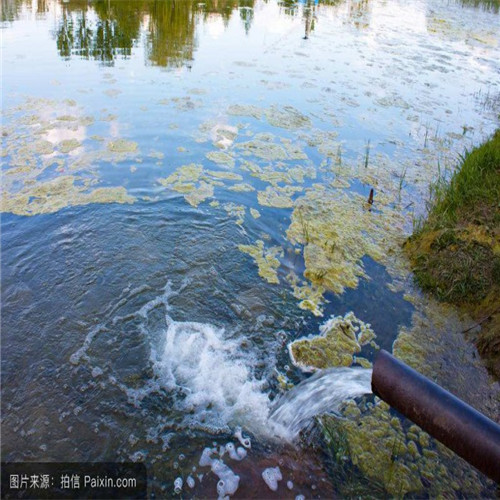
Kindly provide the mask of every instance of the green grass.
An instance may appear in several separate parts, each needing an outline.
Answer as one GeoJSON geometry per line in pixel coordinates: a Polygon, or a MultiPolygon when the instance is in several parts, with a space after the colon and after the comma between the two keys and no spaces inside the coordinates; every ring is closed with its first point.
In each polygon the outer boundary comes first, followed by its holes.
{"type": "Polygon", "coordinates": [[[500,224],[500,130],[497,130],[492,138],[480,146],[472,150],[461,157],[461,164],[448,183],[441,176],[431,187],[431,208],[426,221],[421,224],[420,231],[444,228],[454,225],[463,220],[500,224]]]}
{"type": "Polygon", "coordinates": [[[430,210],[426,219],[421,219],[416,225],[414,233],[407,245],[412,260],[415,279],[423,290],[431,292],[441,300],[456,304],[477,303],[484,299],[492,289],[500,283],[500,257],[493,248],[500,232],[500,129],[489,140],[463,155],[461,162],[449,182],[440,174],[437,182],[431,186],[430,210]]]}
{"type": "Polygon", "coordinates": [[[438,181],[431,186],[430,210],[427,218],[419,220],[414,229],[414,233],[404,246],[410,257],[416,282],[424,291],[428,291],[441,300],[463,307],[481,327],[475,341],[479,351],[490,371],[500,380],[500,143],[500,129],[489,140],[464,155],[460,164],[448,182],[440,175],[438,181]]]}

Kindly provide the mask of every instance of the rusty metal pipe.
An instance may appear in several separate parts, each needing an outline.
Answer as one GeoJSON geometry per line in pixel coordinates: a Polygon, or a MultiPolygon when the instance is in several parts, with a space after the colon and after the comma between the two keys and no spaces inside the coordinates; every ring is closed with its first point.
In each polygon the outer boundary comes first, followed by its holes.
{"type": "Polygon", "coordinates": [[[374,361],[372,379],[372,392],[424,430],[496,482],[500,484],[500,426],[476,410],[385,351],[381,350],[374,361]]]}

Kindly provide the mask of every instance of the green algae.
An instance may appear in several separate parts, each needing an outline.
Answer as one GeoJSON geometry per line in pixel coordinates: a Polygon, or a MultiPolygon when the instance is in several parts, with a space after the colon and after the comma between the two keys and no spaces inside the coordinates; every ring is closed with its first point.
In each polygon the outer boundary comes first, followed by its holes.
{"type": "Polygon", "coordinates": [[[389,494],[401,496],[410,492],[420,491],[424,488],[418,474],[407,466],[400,457],[408,454],[403,429],[398,419],[395,426],[391,421],[391,417],[387,405],[380,404],[374,406],[370,413],[348,420],[343,427],[347,435],[351,461],[368,477],[381,481],[389,494]]]}
{"type": "Polygon", "coordinates": [[[276,127],[288,129],[296,129],[311,126],[311,120],[306,116],[301,113],[295,108],[292,106],[287,106],[281,107],[273,106],[264,112],[269,124],[276,127]]]}
{"type": "Polygon", "coordinates": [[[154,150],[152,150],[148,153],[148,157],[153,158],[160,160],[164,158],[164,156],[165,156],[163,152],[154,150]]]}
{"type": "Polygon", "coordinates": [[[361,261],[363,256],[368,255],[377,261],[385,263],[391,248],[399,250],[401,241],[401,229],[404,219],[392,210],[384,207],[379,213],[375,214],[366,207],[364,198],[356,194],[350,196],[339,190],[329,190],[320,185],[316,185],[295,202],[290,225],[287,231],[287,237],[292,243],[303,245],[303,252],[306,270],[303,275],[314,285],[321,286],[338,294],[342,294],[346,287],[353,288],[357,287],[360,277],[366,277],[361,261]]]}
{"type": "Polygon", "coordinates": [[[372,362],[367,359],[363,357],[358,356],[354,356],[353,358],[355,364],[359,364],[361,367],[369,369],[370,368],[372,368],[372,362]]]}
{"type": "Polygon", "coordinates": [[[194,189],[189,193],[184,195],[185,200],[194,207],[196,207],[202,202],[209,198],[213,197],[214,193],[214,189],[213,185],[208,183],[204,181],[201,181],[198,187],[194,189]]]}
{"type": "Polygon", "coordinates": [[[64,115],[57,117],[57,120],[62,121],[76,121],[79,119],[75,116],[71,115],[64,115]]]}
{"type": "Polygon", "coordinates": [[[138,144],[136,142],[123,139],[117,139],[108,143],[107,147],[110,152],[121,153],[129,153],[136,152],[138,148],[138,144]]]}
{"type": "Polygon", "coordinates": [[[300,309],[311,311],[316,316],[323,316],[323,310],[321,306],[324,301],[323,296],[325,288],[321,286],[312,285],[306,282],[300,282],[299,278],[294,272],[290,272],[287,276],[287,280],[292,287],[294,297],[300,301],[298,305],[300,309]]]}
{"type": "Polygon", "coordinates": [[[401,97],[395,94],[394,95],[388,96],[383,97],[376,100],[377,104],[383,107],[395,107],[403,109],[409,109],[409,104],[401,97]]]}
{"type": "Polygon", "coordinates": [[[247,183],[239,183],[229,187],[228,188],[229,191],[238,192],[250,192],[255,191],[255,188],[251,185],[247,183]]]}
{"type": "Polygon", "coordinates": [[[181,166],[177,168],[175,172],[166,178],[158,179],[158,180],[162,185],[167,186],[175,184],[186,183],[190,183],[197,182],[200,178],[203,172],[203,166],[198,164],[191,163],[191,164],[181,166]]]}
{"type": "Polygon", "coordinates": [[[304,371],[313,371],[330,367],[351,366],[354,361],[354,354],[361,352],[362,347],[375,338],[375,334],[369,325],[358,319],[354,313],[350,312],[343,316],[334,316],[320,326],[320,334],[296,340],[289,344],[289,351],[293,364],[299,367],[304,371]]]}
{"type": "Polygon", "coordinates": [[[264,182],[266,182],[277,188],[280,183],[287,184],[304,183],[306,177],[313,179],[316,177],[316,173],[313,167],[300,166],[298,165],[291,167],[286,163],[282,162],[278,162],[262,167],[252,162],[245,162],[241,165],[241,169],[250,173],[252,177],[255,177],[264,182]]]}
{"type": "Polygon", "coordinates": [[[445,447],[414,425],[409,426],[407,421],[392,416],[389,406],[376,398],[376,405],[368,405],[360,410],[359,406],[353,401],[348,402],[342,411],[343,416],[348,418],[340,419],[326,416],[321,419],[325,430],[338,429],[346,437],[348,452],[348,460],[351,466],[356,467],[368,479],[381,483],[389,495],[400,497],[407,495],[437,497],[456,497],[458,490],[467,497],[480,497],[484,486],[481,482],[479,475],[475,470],[445,447]],[[417,434],[423,439],[415,440],[417,434]]]}
{"type": "Polygon", "coordinates": [[[211,151],[204,156],[208,159],[220,165],[224,165],[232,169],[235,165],[235,161],[233,157],[226,153],[219,151],[211,151]]]}
{"type": "Polygon", "coordinates": [[[248,172],[252,174],[261,173],[262,169],[257,163],[247,160],[242,160],[239,166],[239,168],[243,171],[248,172]]]}
{"type": "Polygon", "coordinates": [[[70,139],[68,140],[64,140],[59,143],[58,148],[61,153],[68,153],[81,146],[81,143],[76,139],[70,139]]]}
{"type": "Polygon", "coordinates": [[[53,153],[55,149],[54,145],[52,142],[45,140],[36,140],[33,146],[33,150],[35,154],[44,155],[53,153]]]}
{"type": "Polygon", "coordinates": [[[295,167],[288,168],[286,172],[291,181],[294,181],[298,183],[303,183],[305,180],[305,178],[316,179],[316,172],[313,167],[293,166],[295,167]]]}
{"type": "Polygon", "coordinates": [[[263,240],[257,240],[255,245],[237,245],[240,251],[249,255],[253,258],[258,267],[259,275],[269,283],[274,284],[279,284],[279,280],[277,270],[280,265],[280,261],[276,257],[282,253],[281,247],[277,246],[265,249],[263,240]]]}
{"type": "MultiPolygon", "coordinates": [[[[221,171],[205,170],[202,165],[191,163],[192,164],[180,166],[176,171],[166,178],[157,179],[159,183],[185,195],[186,201],[195,207],[208,198],[214,197],[214,186],[224,186],[222,180],[231,181],[240,181],[243,179],[241,175],[233,172],[221,171]]],[[[237,184],[228,188],[235,191],[253,190],[253,187],[245,184],[237,184]]],[[[244,223],[241,214],[237,216],[238,224],[244,223]]]]}
{"type": "Polygon", "coordinates": [[[193,110],[202,106],[202,101],[198,99],[194,100],[189,96],[183,97],[175,97],[170,100],[174,103],[177,110],[185,112],[193,110]]]}
{"type": "Polygon", "coordinates": [[[311,147],[316,147],[319,153],[326,158],[331,158],[338,160],[341,153],[342,143],[337,141],[338,133],[335,131],[331,131],[313,130],[312,132],[299,136],[311,147]]]}
{"type": "Polygon", "coordinates": [[[203,167],[198,164],[191,163],[191,164],[181,166],[176,171],[166,178],[157,179],[159,183],[176,191],[183,194],[186,201],[191,205],[196,207],[202,202],[209,198],[213,197],[214,193],[214,183],[201,180],[204,173],[203,167]]]}
{"type": "Polygon", "coordinates": [[[252,117],[259,120],[262,117],[263,111],[262,109],[256,106],[250,105],[242,105],[236,104],[238,105],[232,105],[228,107],[227,112],[229,115],[240,116],[245,116],[252,117]]]}
{"type": "Polygon", "coordinates": [[[259,211],[257,209],[251,208],[250,209],[250,213],[254,219],[258,219],[261,215],[259,211]]]}
{"type": "MultiPolygon", "coordinates": [[[[235,140],[238,134],[238,127],[231,126],[223,123],[219,123],[211,120],[200,124],[199,129],[206,137],[210,139],[215,147],[225,150],[231,147],[235,140]]],[[[204,137],[199,139],[205,141],[204,137]]]]}
{"type": "Polygon", "coordinates": [[[100,121],[104,121],[109,122],[117,120],[118,116],[110,113],[107,113],[109,114],[103,115],[100,117],[100,121]]]}
{"type": "Polygon", "coordinates": [[[276,378],[282,391],[286,391],[292,388],[293,388],[293,384],[287,376],[287,375],[283,373],[276,369],[275,370],[276,374],[276,378]]]}
{"type": "Polygon", "coordinates": [[[5,115],[9,120],[9,132],[5,138],[5,150],[10,157],[3,171],[4,177],[2,196],[2,210],[25,215],[32,215],[42,213],[52,213],[67,206],[80,205],[91,203],[131,203],[136,199],[128,195],[124,188],[98,188],[90,191],[91,187],[98,183],[96,164],[101,161],[117,162],[126,158],[125,153],[106,150],[89,150],[82,142],[86,135],[86,128],[94,123],[94,117],[81,115],[82,109],[74,102],[27,98],[24,102],[5,111],[5,115]],[[72,114],[65,114],[63,109],[72,106],[72,114]],[[74,173],[80,172],[79,176],[67,175],[68,170],[74,173]]]}
{"type": "Polygon", "coordinates": [[[122,91],[118,89],[109,89],[102,92],[110,98],[114,98],[117,97],[120,93],[121,95],[122,91]]]}
{"type": "Polygon", "coordinates": [[[196,188],[195,184],[191,183],[187,182],[189,183],[184,183],[174,184],[170,186],[174,191],[184,194],[185,193],[190,193],[196,190],[196,188]]]}
{"type": "Polygon", "coordinates": [[[217,179],[222,179],[226,180],[239,181],[243,180],[243,177],[239,174],[233,172],[208,170],[207,169],[206,174],[217,179]]]}
{"type": "Polygon", "coordinates": [[[343,179],[336,177],[335,180],[330,183],[330,186],[340,189],[348,188],[350,187],[350,183],[347,181],[343,179]]]}
{"type": "Polygon", "coordinates": [[[247,209],[242,205],[238,205],[232,202],[228,202],[223,205],[223,209],[231,216],[235,218],[235,223],[241,227],[244,222],[245,214],[247,209]]]}
{"type": "Polygon", "coordinates": [[[257,194],[257,198],[260,205],[264,206],[280,208],[291,208],[293,205],[292,196],[296,193],[302,191],[302,187],[294,186],[287,186],[283,187],[275,186],[273,187],[269,186],[263,191],[259,191],[257,194]]]}
{"type": "Polygon", "coordinates": [[[269,161],[286,160],[288,156],[284,148],[280,145],[271,142],[258,139],[254,139],[249,141],[236,144],[237,148],[242,150],[244,155],[253,156],[269,161]]]}
{"type": "Polygon", "coordinates": [[[73,176],[60,176],[52,180],[42,183],[37,183],[14,194],[3,193],[2,200],[2,212],[9,212],[19,215],[30,215],[53,213],[69,206],[84,205],[94,203],[133,203],[136,199],[128,194],[124,187],[108,188],[97,188],[88,192],[91,183],[89,179],[84,179],[73,176]]]}
{"type": "MultiPolygon", "coordinates": [[[[474,469],[415,425],[405,420],[395,419],[386,404],[380,401],[374,406],[368,406],[362,410],[343,412],[350,419],[340,421],[326,418],[326,425],[341,426],[347,437],[352,464],[361,470],[366,477],[381,482],[390,495],[402,496],[406,494],[414,496],[426,495],[432,497],[455,497],[458,492],[466,497],[477,498],[484,494],[489,485],[474,469]]],[[[411,326],[401,328],[393,347],[394,355],[466,401],[485,414],[494,418],[497,410],[486,370],[480,366],[473,348],[462,335],[457,334],[463,327],[463,320],[452,307],[443,305],[431,300],[423,301],[411,300],[417,309],[414,313],[411,326]]]]}

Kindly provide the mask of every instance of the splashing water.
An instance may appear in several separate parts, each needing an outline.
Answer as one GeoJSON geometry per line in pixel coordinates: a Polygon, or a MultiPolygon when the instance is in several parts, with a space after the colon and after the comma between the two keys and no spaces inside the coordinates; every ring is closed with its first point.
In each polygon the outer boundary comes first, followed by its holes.
{"type": "Polygon", "coordinates": [[[238,341],[225,338],[225,331],[208,324],[189,322],[177,322],[170,319],[166,333],[164,349],[158,361],[159,374],[163,385],[168,389],[181,389],[185,396],[179,403],[183,411],[194,412],[195,419],[212,426],[223,427],[227,424],[239,423],[256,430],[262,424],[268,411],[269,400],[262,388],[263,383],[254,377],[252,371],[252,360],[242,355],[238,341]]]}
{"type": "Polygon", "coordinates": [[[184,425],[208,429],[229,431],[231,426],[240,425],[256,433],[264,427],[269,410],[270,402],[268,395],[264,391],[265,380],[260,380],[254,375],[257,358],[250,352],[243,352],[241,348],[241,339],[231,338],[225,330],[206,323],[180,321],[176,321],[168,314],[170,307],[168,303],[169,298],[183,290],[174,292],[168,283],[163,295],[154,299],[142,307],[138,314],[146,319],[149,313],[155,308],[164,306],[166,326],[158,353],[152,347],[152,359],[157,380],[159,387],[171,392],[176,392],[182,396],[176,399],[174,405],[185,414],[184,425]]]}
{"type": "Polygon", "coordinates": [[[244,425],[246,429],[264,437],[275,437],[292,441],[296,438],[300,431],[314,416],[338,410],[340,403],[345,400],[371,392],[371,378],[372,370],[360,368],[334,368],[321,371],[298,385],[283,396],[276,405],[272,405],[268,394],[264,392],[264,381],[255,378],[253,367],[255,360],[247,353],[243,354],[238,340],[228,338],[224,330],[205,323],[175,321],[167,314],[167,327],[163,352],[157,361],[157,371],[164,386],[169,389],[182,389],[186,397],[179,401],[182,410],[193,416],[193,423],[203,422],[218,428],[233,424],[244,425]]]}
{"type": "Polygon", "coordinates": [[[280,398],[269,416],[269,420],[280,435],[291,441],[297,437],[299,433],[311,420],[315,416],[330,412],[336,412],[344,400],[371,393],[371,382],[372,370],[357,367],[353,368],[340,367],[321,370],[308,379],[300,383],[280,398]]]}
{"type": "MultiPolygon", "coordinates": [[[[184,415],[183,425],[218,432],[228,432],[237,425],[263,438],[293,441],[314,416],[324,413],[337,411],[341,401],[371,392],[371,370],[359,368],[334,368],[320,371],[299,384],[273,403],[268,396],[265,373],[261,378],[257,378],[255,368],[260,359],[248,349],[241,350],[241,338],[233,337],[223,329],[206,323],[173,320],[168,299],[182,292],[185,283],[175,292],[168,282],[162,294],[149,301],[129,316],[113,316],[112,323],[116,324],[132,317],[140,319],[139,329],[151,343],[150,359],[155,376],[136,389],[111,378],[127,395],[131,403],[139,407],[143,399],[153,393],[167,393],[173,397],[172,406],[184,415]],[[157,342],[151,339],[153,333],[148,326],[148,318],[158,307],[164,310],[165,325],[159,332],[157,342]]],[[[82,347],[71,356],[71,362],[75,365],[85,361],[94,364],[88,351],[95,340],[107,327],[103,323],[89,332],[82,347]]],[[[111,309],[114,313],[127,299],[138,294],[138,289],[130,291],[111,309]]],[[[273,360],[269,358],[269,371],[274,365],[273,360]]],[[[96,364],[92,370],[103,371],[96,364]]]]}

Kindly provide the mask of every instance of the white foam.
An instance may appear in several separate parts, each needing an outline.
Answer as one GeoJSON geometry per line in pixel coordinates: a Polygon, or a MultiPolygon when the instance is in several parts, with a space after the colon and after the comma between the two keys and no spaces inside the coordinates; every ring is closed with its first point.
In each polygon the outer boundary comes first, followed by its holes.
{"type": "Polygon", "coordinates": [[[244,448],[240,447],[236,448],[234,444],[232,443],[228,443],[222,448],[221,446],[221,451],[219,454],[221,458],[226,452],[229,454],[230,458],[237,461],[241,461],[243,459],[247,456],[247,452],[244,448]]]}
{"type": "Polygon", "coordinates": [[[164,388],[168,390],[181,390],[185,397],[175,402],[177,408],[186,412],[186,423],[202,423],[207,427],[223,428],[227,429],[230,424],[241,423],[247,428],[257,431],[264,428],[269,410],[269,397],[262,391],[263,382],[256,379],[253,375],[251,367],[254,362],[248,355],[242,355],[239,341],[227,338],[225,331],[208,324],[193,322],[178,322],[170,319],[165,333],[164,350],[157,361],[156,371],[164,388]]]}
{"type": "Polygon", "coordinates": [[[217,459],[212,462],[211,468],[213,473],[219,477],[219,480],[217,484],[217,492],[220,499],[228,495],[233,495],[237,491],[239,484],[240,478],[221,460],[217,459]]]}
{"type": "Polygon", "coordinates": [[[199,465],[202,466],[210,466],[212,462],[212,456],[216,451],[216,449],[212,448],[205,448],[203,451],[199,461],[199,465]]]}
{"type": "Polygon", "coordinates": [[[282,476],[279,466],[274,468],[266,468],[262,473],[262,477],[265,482],[269,488],[273,491],[277,491],[278,487],[278,481],[282,480],[282,476]]]}
{"type": "Polygon", "coordinates": [[[104,330],[104,327],[101,325],[97,325],[89,331],[85,338],[83,345],[77,351],[72,354],[70,358],[70,362],[74,365],[79,364],[82,359],[87,360],[89,359],[87,353],[88,350],[93,340],[97,334],[104,330]]]}
{"type": "Polygon", "coordinates": [[[200,466],[210,466],[212,471],[219,479],[217,486],[217,492],[219,496],[219,499],[232,495],[237,491],[240,478],[219,458],[212,458],[212,455],[217,453],[217,448],[205,448],[202,453],[199,463],[200,466]]]}
{"type": "Polygon", "coordinates": [[[195,482],[194,478],[190,475],[189,475],[186,480],[186,483],[190,489],[194,488],[195,484],[195,482]]]}
{"type": "Polygon", "coordinates": [[[174,484],[174,491],[177,495],[178,494],[182,491],[183,481],[181,477],[179,477],[175,479],[174,484]]]}
{"type": "Polygon", "coordinates": [[[238,439],[241,444],[247,449],[251,448],[251,442],[250,438],[247,438],[243,437],[242,431],[241,427],[237,427],[234,434],[234,437],[238,439]]]}

